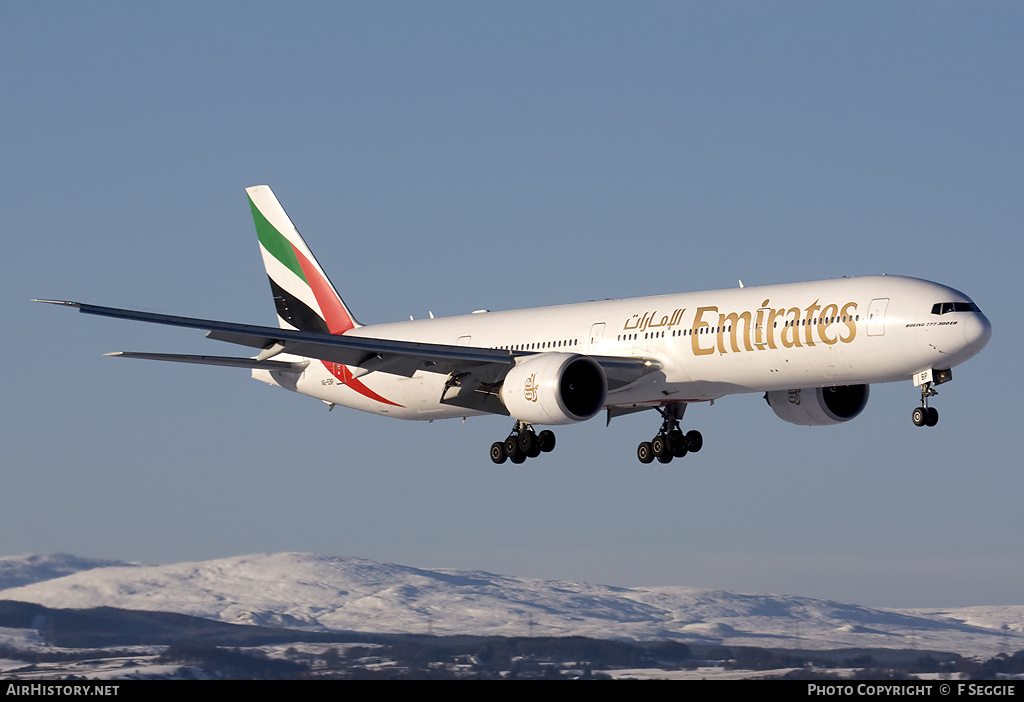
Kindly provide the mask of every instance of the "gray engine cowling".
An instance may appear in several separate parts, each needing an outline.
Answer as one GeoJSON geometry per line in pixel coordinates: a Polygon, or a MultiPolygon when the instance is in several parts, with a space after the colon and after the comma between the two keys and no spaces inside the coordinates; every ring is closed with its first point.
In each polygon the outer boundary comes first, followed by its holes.
{"type": "Polygon", "coordinates": [[[817,426],[837,424],[848,421],[858,416],[867,404],[869,392],[869,385],[852,385],[820,388],[808,388],[767,392],[764,397],[777,416],[786,421],[798,425],[817,426]]]}

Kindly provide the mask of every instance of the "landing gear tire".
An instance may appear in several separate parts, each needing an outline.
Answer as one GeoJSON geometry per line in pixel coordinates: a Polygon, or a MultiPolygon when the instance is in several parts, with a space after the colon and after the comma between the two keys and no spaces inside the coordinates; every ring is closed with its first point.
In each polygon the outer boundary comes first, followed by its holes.
{"type": "Polygon", "coordinates": [[[672,456],[675,458],[681,458],[685,456],[689,449],[688,441],[680,429],[676,429],[668,434],[668,442],[672,456]]]}
{"type": "Polygon", "coordinates": [[[654,459],[654,455],[651,444],[650,442],[643,442],[639,444],[637,451],[637,456],[639,461],[644,464],[650,464],[654,459]]]}
{"type": "Polygon", "coordinates": [[[688,445],[687,447],[689,451],[695,453],[700,451],[703,445],[703,438],[701,433],[697,430],[691,430],[685,434],[688,445]]]}
{"type": "Polygon", "coordinates": [[[669,462],[661,459],[666,458],[670,461],[672,457],[671,452],[670,452],[667,439],[665,435],[659,434],[650,443],[653,454],[662,462],[669,462]]]}
{"type": "Polygon", "coordinates": [[[542,452],[550,452],[555,448],[556,439],[554,433],[549,430],[543,430],[538,435],[540,448],[542,452]]]}
{"type": "Polygon", "coordinates": [[[490,454],[491,460],[496,464],[502,464],[507,460],[508,456],[505,450],[504,442],[496,442],[491,445],[490,454]]]}
{"type": "Polygon", "coordinates": [[[938,414],[937,409],[930,407],[919,407],[914,409],[912,416],[912,420],[915,425],[921,427],[921,426],[934,427],[938,421],[938,414]]]}
{"type": "Polygon", "coordinates": [[[927,409],[923,407],[918,407],[913,410],[912,416],[912,420],[915,426],[921,427],[926,425],[927,417],[927,409]]]}
{"type": "Polygon", "coordinates": [[[520,431],[517,439],[519,451],[527,456],[532,457],[531,454],[536,447],[537,441],[537,435],[531,430],[520,431]]]}

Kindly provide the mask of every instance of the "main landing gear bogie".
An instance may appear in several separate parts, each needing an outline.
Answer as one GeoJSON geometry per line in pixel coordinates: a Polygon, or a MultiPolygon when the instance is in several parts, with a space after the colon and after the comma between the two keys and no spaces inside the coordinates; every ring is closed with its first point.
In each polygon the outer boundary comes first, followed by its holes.
{"type": "Polygon", "coordinates": [[[685,410],[685,405],[668,405],[663,408],[657,408],[663,418],[662,427],[658,434],[650,441],[641,442],[637,449],[637,458],[641,463],[648,464],[657,459],[660,463],[667,464],[675,458],[682,458],[688,453],[698,452],[703,447],[703,437],[699,431],[694,430],[684,433],[679,427],[679,422],[685,410]]]}
{"type": "Polygon", "coordinates": [[[521,464],[528,458],[534,458],[545,452],[551,452],[555,446],[555,434],[549,430],[544,430],[538,433],[528,424],[517,421],[513,430],[507,438],[503,441],[492,443],[490,450],[490,456],[492,461],[497,464],[501,464],[508,460],[515,464],[521,464]]]}
{"type": "Polygon", "coordinates": [[[637,450],[637,457],[641,463],[648,464],[656,459],[661,463],[669,463],[674,458],[682,458],[688,453],[694,453],[702,449],[703,441],[701,433],[695,429],[685,433],[676,428],[668,433],[660,433],[650,441],[641,442],[637,450]]]}

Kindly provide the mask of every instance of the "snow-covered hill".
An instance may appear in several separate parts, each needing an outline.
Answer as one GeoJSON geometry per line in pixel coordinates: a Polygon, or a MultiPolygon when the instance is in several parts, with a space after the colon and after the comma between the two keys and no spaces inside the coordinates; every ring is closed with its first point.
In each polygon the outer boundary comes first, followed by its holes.
{"type": "Polygon", "coordinates": [[[96,568],[115,566],[130,566],[131,564],[119,561],[88,559],[81,558],[66,554],[32,554],[20,556],[0,558],[0,591],[64,576],[96,568]]]}
{"type": "Polygon", "coordinates": [[[60,608],[113,607],[177,612],[227,622],[323,630],[519,636],[580,635],[605,638],[670,639],[699,643],[798,648],[876,647],[934,649],[986,655],[1024,649],[1024,606],[973,608],[958,610],[885,610],[802,597],[742,594],[682,587],[619,587],[510,577],[478,571],[428,570],[358,559],[301,553],[281,553],[158,566],[90,561],[66,556],[27,556],[0,558],[0,587],[34,578],[36,582],[0,589],[0,599],[27,601],[60,608]]]}

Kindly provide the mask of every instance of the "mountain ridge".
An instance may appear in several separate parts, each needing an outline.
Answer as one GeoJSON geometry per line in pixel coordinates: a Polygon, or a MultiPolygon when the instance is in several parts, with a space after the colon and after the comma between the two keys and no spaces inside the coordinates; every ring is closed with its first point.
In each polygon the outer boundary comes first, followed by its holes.
{"type": "Polygon", "coordinates": [[[844,647],[921,648],[975,652],[1024,649],[1024,605],[921,610],[885,609],[789,595],[747,594],[679,586],[621,587],[556,580],[530,579],[470,570],[426,569],[342,556],[291,552],[249,555],[165,565],[83,559],[64,554],[0,557],[0,598],[63,608],[109,607],[175,612],[222,622],[322,631],[370,631],[382,633],[431,633],[436,635],[553,636],[580,635],[601,638],[640,640],[668,639],[695,643],[812,649],[844,647]]]}

